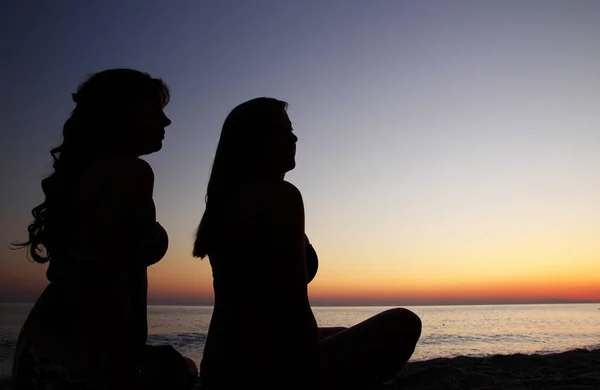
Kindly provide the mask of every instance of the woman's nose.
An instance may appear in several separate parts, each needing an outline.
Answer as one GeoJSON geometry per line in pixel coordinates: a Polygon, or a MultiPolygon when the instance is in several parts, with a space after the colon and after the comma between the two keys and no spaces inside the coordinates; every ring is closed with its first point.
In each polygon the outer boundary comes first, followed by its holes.
{"type": "Polygon", "coordinates": [[[164,123],[165,123],[164,127],[166,127],[170,125],[171,125],[172,121],[171,122],[170,118],[163,114],[164,123]]]}

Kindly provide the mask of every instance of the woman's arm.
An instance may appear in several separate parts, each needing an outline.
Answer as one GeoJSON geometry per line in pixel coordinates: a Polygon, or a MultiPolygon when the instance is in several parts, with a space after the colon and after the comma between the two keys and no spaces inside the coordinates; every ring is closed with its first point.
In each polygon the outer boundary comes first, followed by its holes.
{"type": "Polygon", "coordinates": [[[252,292],[257,297],[269,298],[269,303],[286,302],[290,308],[308,304],[306,261],[306,236],[304,232],[304,209],[302,197],[297,188],[288,182],[283,182],[274,186],[262,188],[248,195],[241,208],[245,211],[236,236],[241,238],[240,246],[251,248],[252,262],[256,263],[248,270],[253,275],[247,279],[253,281],[252,292]],[[272,294],[275,290],[279,294],[272,294]]]}
{"type": "MultiPolygon", "coordinates": [[[[298,189],[289,183],[284,182],[273,189],[269,189],[264,195],[258,224],[254,226],[255,231],[253,235],[258,241],[260,263],[253,266],[257,268],[257,278],[251,292],[260,314],[260,320],[255,322],[256,330],[262,339],[259,351],[254,351],[263,363],[266,375],[273,375],[274,371],[296,378],[301,376],[309,383],[315,380],[318,358],[318,341],[317,326],[308,301],[306,261],[305,257],[304,210],[302,197],[298,189]]],[[[299,381],[299,388],[303,387],[299,381]]]]}
{"type": "Polygon", "coordinates": [[[145,269],[138,258],[139,241],[155,224],[155,213],[152,198],[154,179],[150,166],[141,159],[124,159],[101,166],[89,178],[100,178],[101,191],[90,191],[84,202],[90,214],[87,224],[91,233],[92,241],[100,260],[94,266],[89,268],[89,277],[81,278],[73,294],[78,294],[73,298],[77,312],[76,339],[81,340],[81,352],[89,356],[86,366],[100,378],[104,379],[105,385],[115,389],[136,388],[140,341],[144,336],[134,313],[145,313],[145,307],[140,309],[139,304],[145,305],[146,283],[145,269]],[[143,297],[143,301],[133,301],[134,295],[143,297]]]}

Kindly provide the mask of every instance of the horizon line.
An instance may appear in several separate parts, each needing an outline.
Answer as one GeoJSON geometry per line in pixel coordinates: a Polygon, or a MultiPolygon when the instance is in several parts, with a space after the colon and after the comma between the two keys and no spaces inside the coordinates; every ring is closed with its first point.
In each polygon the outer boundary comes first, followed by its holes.
{"type": "MultiPolygon", "coordinates": [[[[396,307],[401,306],[412,307],[451,306],[496,306],[519,305],[567,304],[600,304],[600,300],[533,300],[529,301],[499,301],[477,302],[463,302],[465,301],[428,303],[406,302],[368,302],[319,302],[311,303],[310,307],[388,307],[392,306],[396,307]]],[[[181,306],[204,307],[214,307],[214,302],[191,302],[176,301],[172,302],[152,302],[147,304],[148,307],[155,306],[181,306]]],[[[12,301],[0,300],[0,304],[35,304],[37,301],[12,301]]]]}

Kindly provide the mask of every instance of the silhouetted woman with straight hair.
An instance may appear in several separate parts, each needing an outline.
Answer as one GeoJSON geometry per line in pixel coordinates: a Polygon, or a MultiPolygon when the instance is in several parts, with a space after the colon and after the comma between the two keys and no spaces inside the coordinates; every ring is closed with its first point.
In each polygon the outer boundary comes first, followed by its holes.
{"type": "Polygon", "coordinates": [[[193,253],[197,257],[208,257],[212,268],[215,303],[200,369],[200,380],[205,390],[246,388],[277,389],[366,389],[393,377],[408,361],[420,336],[421,322],[415,314],[405,309],[388,310],[350,328],[318,328],[308,300],[307,285],[316,274],[318,258],[305,233],[303,197],[295,186],[284,180],[284,175],[295,167],[296,136],[287,113],[287,103],[271,98],[256,98],[238,106],[227,116],[222,129],[206,194],[206,208],[197,232],[193,253]]]}
{"type": "Polygon", "coordinates": [[[147,347],[147,267],[159,261],[167,252],[168,240],[166,232],[157,221],[153,199],[154,176],[151,167],[139,157],[159,151],[170,119],[162,112],[170,98],[169,88],[161,80],[132,69],[110,69],[92,75],[72,96],[75,107],[64,125],[62,144],[51,150],[54,171],[41,182],[45,200],[31,211],[35,220],[28,227],[29,240],[16,246],[28,249],[29,256],[37,263],[48,264],[47,273],[48,285],[34,306],[21,330],[14,361],[12,378],[15,390],[68,389],[89,390],[128,389],[183,389],[191,387],[197,373],[194,364],[170,346],[147,347]]]}

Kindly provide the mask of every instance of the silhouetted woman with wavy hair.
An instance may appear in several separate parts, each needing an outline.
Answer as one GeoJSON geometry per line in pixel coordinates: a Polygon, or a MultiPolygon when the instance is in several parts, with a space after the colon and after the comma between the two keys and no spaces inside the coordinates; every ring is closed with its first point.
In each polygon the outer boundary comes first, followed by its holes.
{"type": "Polygon", "coordinates": [[[295,168],[296,137],[287,113],[287,103],[273,98],[256,98],[241,104],[231,111],[223,125],[206,193],[206,208],[198,229],[193,254],[201,258],[208,256],[212,268],[215,303],[200,370],[200,380],[205,390],[248,388],[273,389],[367,389],[393,377],[409,359],[420,336],[421,322],[415,314],[405,309],[389,309],[351,328],[318,328],[309,303],[307,285],[316,275],[318,264],[317,255],[305,234],[304,209],[301,193],[294,185],[284,180],[285,173],[295,168]]]}
{"type": "Polygon", "coordinates": [[[48,264],[46,275],[49,283],[31,311],[20,333],[13,366],[14,390],[62,389],[150,389],[161,384],[173,389],[190,387],[197,372],[193,363],[169,346],[147,347],[147,267],[159,261],[167,252],[168,240],[166,232],[157,221],[153,199],[154,176],[151,166],[139,157],[160,151],[167,126],[172,123],[162,111],[171,97],[167,84],[144,73],[129,69],[110,69],[92,75],[72,96],[75,107],[64,125],[62,143],[51,151],[54,171],[41,182],[45,200],[32,211],[34,219],[28,229],[28,240],[16,246],[26,248],[33,261],[48,264]]]}

